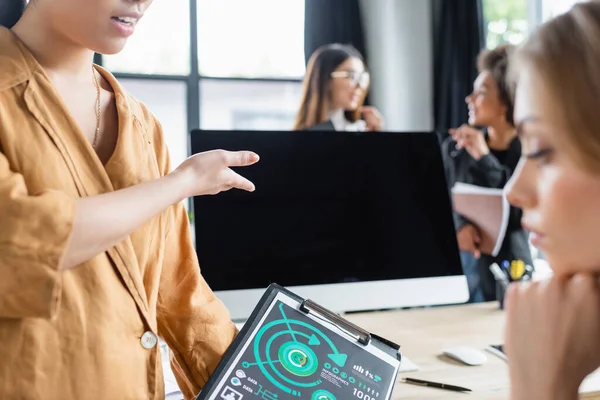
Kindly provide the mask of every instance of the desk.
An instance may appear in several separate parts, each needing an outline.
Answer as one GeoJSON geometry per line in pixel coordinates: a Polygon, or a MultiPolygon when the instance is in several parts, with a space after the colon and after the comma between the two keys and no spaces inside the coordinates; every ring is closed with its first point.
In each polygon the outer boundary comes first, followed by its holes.
{"type": "MultiPolygon", "coordinates": [[[[440,354],[442,348],[451,346],[464,345],[472,346],[483,350],[487,344],[503,344],[504,312],[498,309],[496,302],[471,305],[353,314],[345,315],[346,318],[362,327],[401,345],[402,352],[420,367],[419,371],[401,373],[399,378],[406,376],[463,386],[474,390],[469,394],[460,393],[411,385],[398,381],[392,399],[396,400],[411,399],[465,399],[470,396],[479,400],[498,399],[507,399],[509,382],[506,362],[486,351],[489,360],[482,366],[464,366],[440,354]]],[[[600,369],[586,380],[580,390],[582,399],[600,399],[600,369]]]]}

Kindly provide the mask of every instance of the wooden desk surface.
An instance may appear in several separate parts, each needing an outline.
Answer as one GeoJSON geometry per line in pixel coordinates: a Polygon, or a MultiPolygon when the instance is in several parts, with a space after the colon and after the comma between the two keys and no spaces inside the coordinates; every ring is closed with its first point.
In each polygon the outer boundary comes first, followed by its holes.
{"type": "MultiPolygon", "coordinates": [[[[504,312],[498,309],[497,302],[481,304],[407,310],[351,314],[344,317],[366,329],[401,345],[402,353],[419,366],[419,371],[400,373],[392,398],[393,400],[410,399],[464,399],[470,396],[479,400],[496,399],[508,399],[509,388],[508,370],[506,362],[486,351],[489,360],[482,366],[465,366],[441,355],[441,349],[448,346],[467,345],[483,350],[488,344],[503,344],[504,312]],[[399,380],[403,377],[410,377],[463,386],[473,390],[471,394],[460,393],[406,384],[399,380]]],[[[580,390],[582,399],[600,399],[600,369],[586,380],[580,390]]]]}

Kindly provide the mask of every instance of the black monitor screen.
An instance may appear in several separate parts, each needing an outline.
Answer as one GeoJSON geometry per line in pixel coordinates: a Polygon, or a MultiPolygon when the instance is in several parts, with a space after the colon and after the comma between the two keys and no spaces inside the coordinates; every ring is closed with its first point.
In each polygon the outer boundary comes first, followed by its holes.
{"type": "Polygon", "coordinates": [[[308,285],[462,275],[449,198],[437,136],[433,133],[374,133],[299,131],[192,131],[192,154],[212,149],[251,150],[260,155],[260,161],[252,166],[235,170],[255,183],[256,189],[253,193],[234,190],[217,195],[195,197],[193,202],[197,254],[203,275],[214,291],[262,288],[273,282],[286,286],[308,285]]]}

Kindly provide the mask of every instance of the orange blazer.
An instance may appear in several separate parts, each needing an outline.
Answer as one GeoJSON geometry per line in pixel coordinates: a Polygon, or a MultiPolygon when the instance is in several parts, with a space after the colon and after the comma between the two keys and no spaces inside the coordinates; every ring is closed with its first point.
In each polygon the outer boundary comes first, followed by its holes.
{"type": "Polygon", "coordinates": [[[170,207],[113,248],[72,269],[60,271],[59,264],[73,227],[76,198],[109,192],[164,176],[169,170],[169,158],[160,125],[145,106],[127,94],[111,74],[97,67],[114,91],[119,119],[119,135],[115,152],[106,165],[102,164],[80,131],[38,62],[11,31],[0,27],[0,399],[137,399],[163,399],[164,391],[158,337],[164,338],[172,351],[171,365],[187,400],[198,394],[237,333],[225,307],[214,295],[202,277],[192,242],[187,214],[182,204],[170,207]]]}

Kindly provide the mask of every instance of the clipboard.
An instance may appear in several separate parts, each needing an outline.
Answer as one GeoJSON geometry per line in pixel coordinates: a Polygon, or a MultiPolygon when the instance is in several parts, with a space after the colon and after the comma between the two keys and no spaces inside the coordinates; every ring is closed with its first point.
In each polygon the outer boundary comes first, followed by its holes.
{"type": "Polygon", "coordinates": [[[197,399],[202,400],[344,400],[348,399],[375,400],[390,400],[399,370],[401,358],[400,346],[363,329],[310,300],[305,299],[276,284],[270,284],[248,320],[226,353],[197,399]]]}

